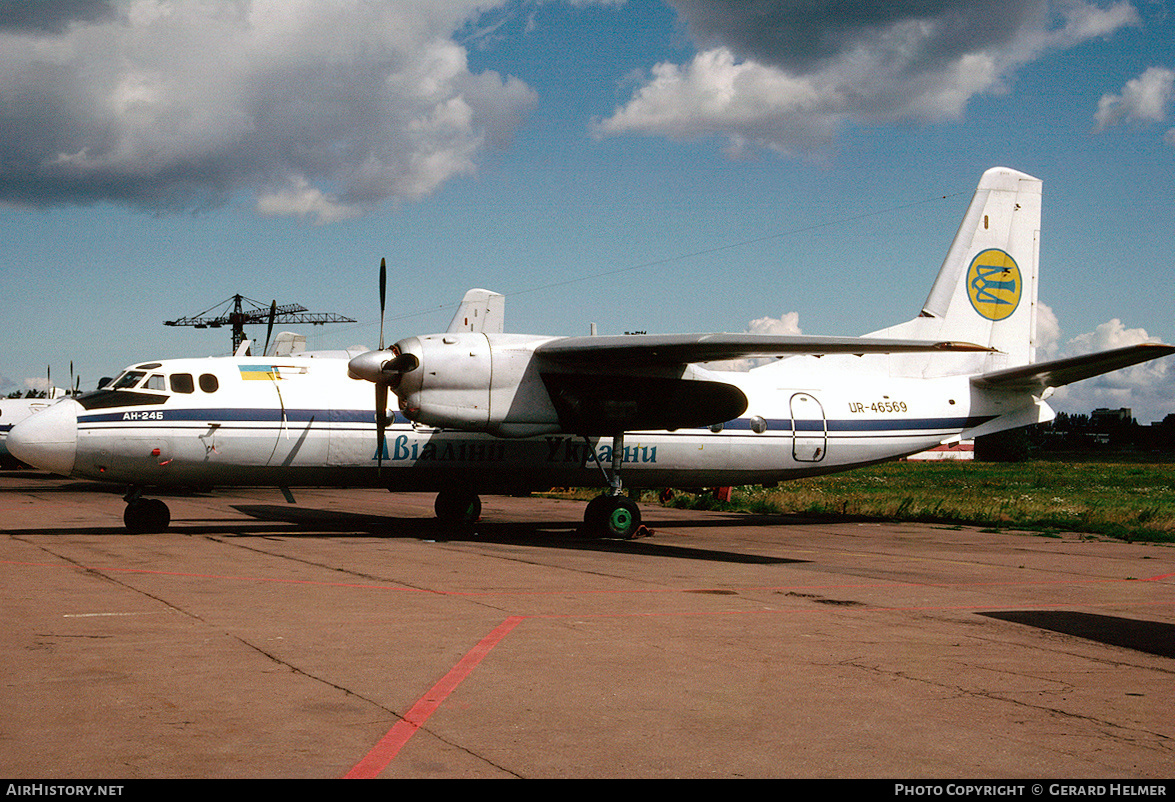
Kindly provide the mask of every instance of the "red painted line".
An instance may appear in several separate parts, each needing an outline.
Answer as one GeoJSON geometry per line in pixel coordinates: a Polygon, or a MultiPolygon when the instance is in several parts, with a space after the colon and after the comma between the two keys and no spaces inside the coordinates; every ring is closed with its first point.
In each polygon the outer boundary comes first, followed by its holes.
{"type": "Polygon", "coordinates": [[[404,717],[396,723],[371,751],[345,775],[343,779],[369,779],[377,777],[396,756],[408,741],[457,687],[504,637],[524,620],[525,616],[511,616],[505,620],[463,657],[451,670],[417,701],[404,717]]]}

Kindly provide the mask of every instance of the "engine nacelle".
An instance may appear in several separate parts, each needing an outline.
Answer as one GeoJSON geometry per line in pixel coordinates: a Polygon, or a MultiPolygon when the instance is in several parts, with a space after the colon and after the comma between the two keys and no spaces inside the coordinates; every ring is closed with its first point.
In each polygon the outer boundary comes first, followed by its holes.
{"type": "Polygon", "coordinates": [[[485,432],[504,437],[522,437],[560,431],[559,418],[534,363],[534,347],[547,339],[528,336],[463,332],[406,338],[395,345],[395,351],[416,357],[416,367],[397,376],[390,386],[398,397],[400,411],[410,420],[431,426],[485,432]]]}

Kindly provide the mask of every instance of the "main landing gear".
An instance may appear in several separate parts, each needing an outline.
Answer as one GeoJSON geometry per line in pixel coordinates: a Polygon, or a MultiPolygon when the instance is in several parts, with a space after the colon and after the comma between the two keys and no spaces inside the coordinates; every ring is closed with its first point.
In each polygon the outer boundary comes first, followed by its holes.
{"type": "MultiPolygon", "coordinates": [[[[607,493],[593,499],[587,505],[584,517],[585,530],[591,537],[626,539],[634,538],[641,527],[641,516],[639,508],[635,502],[626,496],[607,493]]],[[[477,495],[471,492],[449,490],[438,493],[434,505],[437,521],[445,525],[456,526],[467,526],[476,523],[480,519],[481,503],[477,495]]],[[[131,514],[129,505],[127,515],[131,514]]],[[[128,528],[132,527],[128,520],[128,528]]]]}
{"type": "Polygon", "coordinates": [[[127,504],[123,517],[125,526],[130,533],[137,534],[157,533],[166,531],[170,523],[170,510],[164,502],[158,499],[147,499],[142,497],[142,488],[132,487],[124,497],[127,504]]]}
{"type": "Polygon", "coordinates": [[[631,499],[623,495],[620,473],[624,455],[624,437],[623,432],[613,435],[611,472],[605,470],[589,440],[584,438],[590,452],[603,473],[610,490],[588,503],[584,516],[585,530],[590,536],[607,538],[632,539],[642,529],[640,507],[631,499]]]}
{"type": "MultiPolygon", "coordinates": [[[[610,490],[589,502],[584,513],[584,530],[589,536],[602,538],[629,539],[636,537],[642,529],[641,512],[636,502],[622,494],[620,471],[624,453],[623,433],[613,436],[612,460],[611,471],[606,470],[600,462],[595,450],[588,441],[588,448],[604,475],[610,490]]],[[[481,503],[477,495],[471,489],[446,489],[437,494],[434,504],[434,511],[439,522],[448,525],[468,525],[478,522],[481,511],[481,503]]]]}
{"type": "Polygon", "coordinates": [[[629,539],[635,537],[641,526],[641,515],[637,503],[626,496],[606,494],[597,497],[587,504],[584,517],[585,529],[589,535],[606,538],[629,539]]]}

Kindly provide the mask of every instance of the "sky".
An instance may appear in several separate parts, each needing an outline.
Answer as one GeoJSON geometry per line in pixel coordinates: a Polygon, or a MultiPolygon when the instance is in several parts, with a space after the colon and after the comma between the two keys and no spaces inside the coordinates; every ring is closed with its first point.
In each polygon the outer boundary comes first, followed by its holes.
{"type": "MultiPolygon", "coordinates": [[[[778,0],[0,0],[0,392],[69,381],[71,363],[85,390],[135,361],[230,352],[229,331],[163,326],[163,321],[200,314],[235,295],[352,317],[357,323],[282,327],[307,334],[312,350],[379,344],[378,264],[386,257],[390,275],[384,340],[443,330],[466,288],[483,287],[505,293],[507,330],[539,334],[716,331],[856,335],[905,321],[918,313],[983,171],[999,164],[1044,180],[1039,358],[1066,356],[1144,341],[1175,342],[1175,23],[1168,3],[1155,0],[778,0]]],[[[1051,402],[1061,412],[1130,407],[1142,424],[1175,412],[1175,369],[1170,358],[1060,389],[1051,402]]]]}

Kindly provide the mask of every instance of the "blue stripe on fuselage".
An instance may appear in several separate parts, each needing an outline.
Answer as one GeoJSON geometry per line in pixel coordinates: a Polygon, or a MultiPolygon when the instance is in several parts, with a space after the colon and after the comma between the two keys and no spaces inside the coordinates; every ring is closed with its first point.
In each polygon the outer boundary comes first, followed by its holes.
{"type": "MultiPolygon", "coordinates": [[[[115,422],[135,423],[233,421],[279,422],[283,420],[304,422],[325,421],[344,423],[374,423],[374,411],[355,410],[289,409],[284,411],[274,408],[152,409],[145,414],[143,409],[137,407],[120,411],[78,415],[79,424],[115,422]]],[[[411,422],[397,412],[393,417],[393,423],[407,424],[411,422]]]]}
{"type": "MultiPolygon", "coordinates": [[[[141,423],[224,422],[319,422],[365,424],[374,424],[374,410],[356,410],[290,409],[283,411],[276,408],[187,408],[153,409],[146,416],[141,406],[117,411],[78,415],[79,425],[98,423],[141,423]]],[[[962,430],[982,424],[996,416],[970,416],[934,418],[889,418],[813,420],[797,420],[794,430],[808,432],[876,432],[962,430]]],[[[788,432],[793,431],[793,420],[787,419],[766,419],[767,431],[788,432]]],[[[723,429],[733,431],[751,431],[751,418],[741,418],[723,424],[723,429]]],[[[399,413],[395,413],[390,424],[410,424],[409,420],[399,413]]],[[[700,427],[697,431],[707,431],[709,427],[700,427]]]]}
{"type": "MultiPolygon", "coordinates": [[[[919,418],[852,419],[841,420],[833,419],[825,421],[820,419],[798,420],[795,427],[797,431],[824,431],[826,426],[829,432],[917,430],[964,429],[973,427],[990,420],[996,416],[973,416],[969,417],[919,418]]],[[[767,431],[792,431],[793,423],[790,419],[766,419],[767,431]]],[[[744,418],[722,424],[725,430],[751,430],[751,419],[744,418]]],[[[707,430],[708,426],[700,429],[707,430]]]]}

